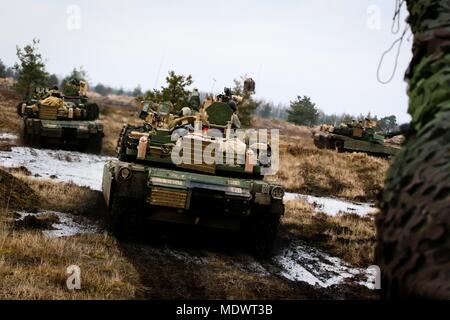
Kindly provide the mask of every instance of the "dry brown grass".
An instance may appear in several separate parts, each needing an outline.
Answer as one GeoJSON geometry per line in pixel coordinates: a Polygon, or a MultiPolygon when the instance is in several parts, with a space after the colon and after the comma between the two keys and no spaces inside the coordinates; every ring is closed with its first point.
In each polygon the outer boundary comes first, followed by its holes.
{"type": "MultiPolygon", "coordinates": [[[[2,211],[0,215],[0,299],[197,299],[331,299],[336,297],[363,298],[373,298],[367,290],[361,292],[353,287],[336,289],[318,289],[301,282],[292,282],[272,274],[264,275],[257,273],[249,263],[247,255],[239,253],[231,254],[201,249],[171,249],[161,245],[153,246],[118,241],[105,234],[92,234],[63,238],[48,238],[36,231],[12,230],[12,222],[6,222],[12,212],[2,211]],[[66,286],[67,277],[66,270],[69,265],[78,265],[81,269],[81,290],[69,291],[66,286]],[[179,250],[187,259],[180,258],[171,250],[179,250]],[[192,261],[204,258],[204,262],[198,263],[192,261]]],[[[281,237],[310,239],[312,243],[345,258],[351,252],[356,260],[357,248],[343,242],[340,248],[340,239],[362,239],[368,232],[360,222],[350,220],[322,220],[315,218],[311,208],[299,202],[294,205],[288,204],[288,209],[282,225],[281,237]],[[349,227],[349,231],[338,231],[337,227],[349,227]],[[322,232],[330,237],[317,239],[322,232]]],[[[99,193],[82,187],[26,176],[24,169],[13,173],[17,180],[28,187],[33,203],[24,202],[25,205],[45,207],[50,210],[73,211],[80,210],[87,215],[93,210],[92,206],[78,206],[85,202],[96,202],[95,198],[99,193]]]]}
{"type": "Polygon", "coordinates": [[[280,133],[280,167],[277,175],[267,177],[267,180],[282,184],[289,192],[297,192],[322,196],[330,196],[363,201],[375,199],[379,191],[383,188],[385,175],[389,166],[389,160],[375,157],[362,153],[338,153],[332,150],[323,150],[315,147],[312,137],[313,128],[299,126],[277,119],[268,119],[254,118],[254,126],[258,128],[279,129],[280,133]]]}
{"type": "Polygon", "coordinates": [[[355,214],[341,214],[336,216],[332,216],[321,213],[316,213],[310,204],[299,200],[297,201],[289,201],[286,205],[286,212],[283,218],[281,227],[282,231],[285,236],[301,239],[334,255],[355,266],[366,267],[374,263],[375,229],[375,225],[373,217],[361,217],[355,214]]]}
{"type": "Polygon", "coordinates": [[[12,217],[13,209],[32,210],[41,209],[58,210],[66,212],[77,212],[81,214],[89,214],[94,208],[98,202],[99,193],[88,189],[69,184],[58,183],[48,180],[41,180],[26,176],[18,171],[12,175],[0,169],[2,181],[6,181],[5,188],[8,197],[2,197],[0,203],[1,208],[0,215],[0,299],[128,299],[134,297],[136,289],[139,285],[138,276],[133,266],[124,258],[116,241],[111,236],[98,234],[82,235],[66,238],[48,238],[36,231],[18,230],[13,230],[12,217]],[[71,265],[78,265],[81,269],[81,282],[82,290],[68,290],[66,286],[67,277],[66,268],[71,265]]]}
{"type": "Polygon", "coordinates": [[[33,190],[25,183],[21,180],[15,177],[8,172],[0,168],[0,207],[1,211],[7,211],[10,209],[19,209],[28,208],[32,207],[35,201],[37,196],[33,190]]]}
{"type": "Polygon", "coordinates": [[[283,120],[270,118],[265,118],[255,117],[252,122],[252,124],[255,128],[268,129],[279,129],[279,134],[283,136],[294,137],[304,140],[306,142],[310,141],[312,147],[311,133],[311,129],[307,127],[301,126],[296,125],[283,120]]]}
{"type": "Polygon", "coordinates": [[[104,125],[104,129],[105,137],[103,138],[103,142],[102,153],[108,155],[116,155],[116,151],[117,141],[122,128],[126,124],[130,124],[135,125],[143,122],[137,116],[137,110],[129,109],[124,109],[108,107],[104,107],[101,113],[100,119],[104,125]]]}
{"type": "Polygon", "coordinates": [[[106,96],[102,96],[94,92],[89,92],[88,96],[91,100],[99,105],[100,111],[100,121],[103,123],[105,136],[103,140],[102,154],[116,156],[116,147],[120,132],[124,124],[132,124],[134,125],[143,122],[138,117],[138,105],[133,97],[112,95],[106,96]]]}
{"type": "Polygon", "coordinates": [[[20,101],[19,97],[13,90],[0,87],[0,132],[6,132],[16,134],[20,134],[20,127],[21,121],[19,116],[17,115],[16,106],[20,101]]]}
{"type": "Polygon", "coordinates": [[[78,214],[87,215],[92,215],[92,213],[100,213],[103,199],[100,192],[91,190],[87,187],[78,186],[71,182],[70,183],[58,182],[48,179],[37,178],[24,174],[23,172],[9,169],[13,172],[13,175],[28,186],[36,195],[33,204],[37,208],[78,214]]]}
{"type": "Polygon", "coordinates": [[[266,177],[270,181],[274,181],[283,185],[288,191],[325,196],[332,196],[361,201],[374,200],[384,184],[385,175],[389,166],[388,160],[367,155],[363,153],[338,153],[334,151],[318,149],[314,145],[311,136],[302,137],[288,136],[282,136],[280,143],[280,167],[277,175],[266,177]]]}
{"type": "Polygon", "coordinates": [[[1,225],[0,230],[0,299],[129,299],[134,297],[138,280],[138,276],[132,265],[123,257],[114,239],[107,235],[83,235],[67,238],[48,238],[38,232],[26,231],[12,231],[7,225],[1,225]],[[67,290],[66,282],[69,275],[65,271],[69,265],[78,265],[81,270],[81,290],[67,290]]]}

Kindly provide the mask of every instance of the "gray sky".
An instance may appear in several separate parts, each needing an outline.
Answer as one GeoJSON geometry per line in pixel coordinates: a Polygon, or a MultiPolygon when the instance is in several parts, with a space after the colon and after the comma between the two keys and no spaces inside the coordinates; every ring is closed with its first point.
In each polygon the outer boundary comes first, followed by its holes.
{"type": "MultiPolygon", "coordinates": [[[[201,0],[179,1],[102,0],[94,1],[19,0],[3,2],[0,14],[0,57],[8,66],[16,62],[15,47],[27,45],[35,37],[41,40],[40,49],[47,62],[48,71],[62,76],[68,74],[73,67],[82,66],[88,71],[90,81],[130,89],[139,84],[145,89],[162,85],[169,69],[184,74],[193,74],[194,86],[204,91],[220,91],[225,86],[231,86],[233,78],[246,74],[254,78],[257,83],[257,97],[286,105],[298,95],[309,95],[325,113],[365,114],[369,111],[380,116],[395,114],[401,122],[408,121],[406,87],[402,77],[411,57],[411,40],[403,43],[396,75],[391,83],[384,85],[377,82],[376,71],[381,55],[398,36],[390,33],[395,0],[295,0],[205,1],[201,0]]],[[[383,78],[388,78],[394,66],[395,52],[387,56],[382,71],[383,78]]]]}

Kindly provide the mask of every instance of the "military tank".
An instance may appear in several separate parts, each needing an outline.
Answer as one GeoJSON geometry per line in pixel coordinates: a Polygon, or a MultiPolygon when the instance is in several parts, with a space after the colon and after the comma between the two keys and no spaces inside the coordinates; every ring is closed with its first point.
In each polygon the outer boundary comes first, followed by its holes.
{"type": "Polygon", "coordinates": [[[136,233],[149,232],[141,227],[151,224],[182,225],[211,230],[224,230],[238,234],[243,239],[242,243],[257,256],[267,256],[275,238],[280,219],[284,212],[283,198],[284,190],[281,186],[263,181],[263,170],[269,166],[270,146],[263,151],[256,152],[248,139],[231,138],[230,134],[234,103],[239,99],[223,98],[206,100],[196,115],[181,114],[177,117],[170,112],[170,104],[144,103],[140,117],[146,120],[142,126],[125,125],[118,140],[117,151],[119,160],[111,160],[105,164],[103,176],[103,194],[109,210],[110,227],[116,236],[125,237],[136,233]],[[219,151],[237,146],[243,151],[234,153],[235,159],[242,154],[242,161],[218,161],[222,156],[219,151]],[[216,151],[211,153],[216,161],[197,160],[202,157],[209,148],[216,151]],[[179,162],[173,158],[177,147],[182,156],[193,161],[179,162]],[[185,154],[185,146],[192,146],[193,153],[185,154]]]}
{"type": "Polygon", "coordinates": [[[363,152],[374,156],[389,157],[394,156],[400,151],[400,145],[390,144],[385,140],[385,135],[375,132],[376,123],[373,121],[367,120],[364,122],[354,123],[344,123],[337,127],[326,125],[322,125],[318,131],[313,133],[314,144],[319,148],[323,148],[336,150],[338,152],[354,152],[363,152]]]}
{"type": "Polygon", "coordinates": [[[17,105],[17,112],[23,118],[22,129],[22,139],[25,145],[38,147],[56,145],[80,148],[89,152],[98,153],[101,151],[103,134],[103,125],[98,121],[99,111],[97,104],[90,102],[86,95],[87,89],[87,85],[84,81],[71,80],[65,87],[63,93],[59,92],[57,88],[47,89],[37,89],[33,95],[17,105]]]}

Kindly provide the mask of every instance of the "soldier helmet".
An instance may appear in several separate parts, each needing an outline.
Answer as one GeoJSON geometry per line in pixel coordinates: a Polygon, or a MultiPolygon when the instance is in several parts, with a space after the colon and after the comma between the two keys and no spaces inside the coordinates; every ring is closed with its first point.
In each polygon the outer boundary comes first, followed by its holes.
{"type": "Polygon", "coordinates": [[[234,100],[230,100],[228,103],[228,104],[233,111],[234,112],[238,111],[237,110],[237,105],[235,101],[234,100]]]}

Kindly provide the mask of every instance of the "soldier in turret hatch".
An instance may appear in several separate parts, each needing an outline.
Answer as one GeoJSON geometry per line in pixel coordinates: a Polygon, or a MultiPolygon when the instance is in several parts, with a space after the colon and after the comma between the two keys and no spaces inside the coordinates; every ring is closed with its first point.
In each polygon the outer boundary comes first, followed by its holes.
{"type": "Polygon", "coordinates": [[[197,88],[194,88],[189,97],[189,104],[191,109],[198,112],[199,111],[201,102],[200,101],[200,96],[197,88]]]}

